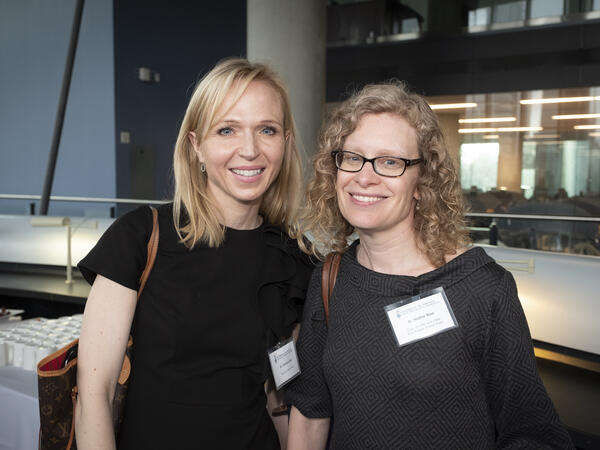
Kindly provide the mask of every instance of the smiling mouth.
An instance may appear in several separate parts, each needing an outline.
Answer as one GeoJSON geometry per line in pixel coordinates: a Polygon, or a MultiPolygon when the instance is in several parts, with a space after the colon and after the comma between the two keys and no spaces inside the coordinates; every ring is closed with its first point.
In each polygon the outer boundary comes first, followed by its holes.
{"type": "Polygon", "coordinates": [[[386,198],[387,197],[375,196],[369,196],[354,194],[350,194],[352,198],[360,202],[365,203],[373,203],[386,198]]]}
{"type": "Polygon", "coordinates": [[[256,176],[260,174],[265,171],[264,167],[259,169],[254,169],[250,170],[242,169],[230,169],[231,171],[237,175],[248,177],[251,177],[256,176]]]}

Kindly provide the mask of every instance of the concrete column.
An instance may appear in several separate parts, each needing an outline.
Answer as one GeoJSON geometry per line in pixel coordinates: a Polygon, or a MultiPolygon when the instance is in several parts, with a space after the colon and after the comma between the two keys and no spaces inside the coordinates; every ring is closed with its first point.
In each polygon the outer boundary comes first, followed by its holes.
{"type": "Polygon", "coordinates": [[[516,192],[521,192],[522,149],[522,137],[520,133],[500,133],[499,146],[498,173],[497,184],[498,188],[506,188],[506,190],[516,192]]]}
{"type": "Polygon", "coordinates": [[[460,115],[457,113],[442,113],[438,112],[437,115],[440,122],[440,125],[444,134],[445,141],[448,151],[452,158],[456,169],[460,173],[460,150],[461,138],[458,132],[459,126],[458,122],[460,115]]]}
{"type": "Polygon", "coordinates": [[[299,147],[305,150],[309,157],[315,152],[317,139],[325,104],[325,61],[326,39],[326,0],[247,0],[247,56],[250,61],[267,63],[281,75],[289,90],[294,117],[298,129],[299,147]]]}

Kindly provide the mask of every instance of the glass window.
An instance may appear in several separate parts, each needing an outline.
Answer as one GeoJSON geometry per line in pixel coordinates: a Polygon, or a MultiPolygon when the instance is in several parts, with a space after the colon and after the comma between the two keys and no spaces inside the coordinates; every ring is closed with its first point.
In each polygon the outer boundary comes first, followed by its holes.
{"type": "Polygon", "coordinates": [[[497,178],[499,147],[499,143],[465,143],[461,145],[460,151],[461,185],[464,190],[471,190],[488,191],[496,188],[497,184],[497,178]]]}
{"type": "Polygon", "coordinates": [[[469,11],[468,26],[484,26],[490,24],[491,7],[484,7],[473,10],[469,11]]]}
{"type": "Polygon", "coordinates": [[[549,17],[559,16],[563,15],[563,0],[531,0],[530,13],[530,18],[549,17]]]}
{"type": "Polygon", "coordinates": [[[496,217],[500,245],[585,254],[600,256],[600,87],[475,94],[429,98],[430,103],[437,105],[435,111],[445,132],[449,149],[459,163],[460,179],[466,201],[472,213],[489,213],[491,216],[470,218],[471,224],[481,233],[481,227],[489,226],[495,213],[509,214],[512,218],[496,217]],[[591,221],[522,219],[517,216],[522,214],[595,218],[591,221]],[[450,108],[458,103],[469,104],[462,109],[450,108]]]}
{"type": "Polygon", "coordinates": [[[526,0],[519,0],[521,1],[497,2],[494,6],[494,14],[493,19],[494,23],[501,23],[517,21],[522,21],[526,19],[527,4],[526,0]]]}
{"type": "Polygon", "coordinates": [[[417,18],[410,18],[402,20],[401,25],[401,32],[404,33],[416,33],[420,31],[420,26],[419,22],[417,18]]]}

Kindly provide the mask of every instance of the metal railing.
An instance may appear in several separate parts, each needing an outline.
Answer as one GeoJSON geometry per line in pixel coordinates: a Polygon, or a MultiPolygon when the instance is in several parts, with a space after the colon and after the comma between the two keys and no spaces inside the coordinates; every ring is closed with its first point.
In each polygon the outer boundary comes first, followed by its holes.
{"type": "MultiPolygon", "coordinates": [[[[171,200],[134,199],[112,198],[90,197],[67,196],[50,196],[50,200],[55,201],[75,202],[98,203],[136,204],[165,204],[170,202],[171,200]]],[[[42,200],[40,195],[5,194],[0,194],[0,199],[27,200],[42,200]]]]}
{"type": "Polygon", "coordinates": [[[600,217],[592,217],[570,216],[539,215],[529,214],[516,214],[494,213],[466,213],[465,216],[468,217],[487,217],[492,219],[496,218],[519,219],[548,220],[566,221],[587,222],[600,222],[600,217]]]}
{"type": "MultiPolygon", "coordinates": [[[[582,222],[600,222],[600,217],[563,216],[547,215],[523,214],[487,213],[478,213],[470,212],[465,214],[466,217],[477,217],[495,219],[501,218],[514,219],[551,220],[582,222]]],[[[140,199],[114,198],[91,197],[69,196],[50,196],[50,200],[54,201],[75,202],[100,203],[133,204],[166,204],[172,200],[140,199]]],[[[0,194],[0,199],[25,200],[41,200],[41,195],[9,194],[0,194]]]]}

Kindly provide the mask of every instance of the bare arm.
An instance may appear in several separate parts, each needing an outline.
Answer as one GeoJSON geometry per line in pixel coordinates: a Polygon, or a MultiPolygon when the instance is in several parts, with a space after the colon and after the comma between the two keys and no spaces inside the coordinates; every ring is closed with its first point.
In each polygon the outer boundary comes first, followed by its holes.
{"type": "Polygon", "coordinates": [[[288,435],[288,415],[284,414],[276,416],[272,415],[273,410],[283,405],[282,393],[275,390],[274,387],[268,386],[267,393],[267,407],[280,441],[281,450],[286,450],[287,439],[288,435]]]}
{"type": "MultiPolygon", "coordinates": [[[[279,438],[281,450],[286,450],[287,445],[289,422],[288,413],[275,416],[272,414],[275,409],[283,407],[284,403],[283,392],[275,390],[275,388],[269,381],[265,385],[267,396],[267,408],[279,438]]],[[[292,331],[292,336],[295,342],[297,341],[300,328],[300,323],[297,323],[292,331]]]]}
{"type": "Polygon", "coordinates": [[[79,343],[77,376],[79,393],[76,410],[76,435],[78,449],[115,449],[115,443],[112,422],[112,402],[118,377],[122,366],[123,358],[135,310],[137,298],[136,292],[98,274],[92,287],[86,304],[79,343]]]}
{"type": "Polygon", "coordinates": [[[325,449],[329,432],[330,418],[318,418],[314,419],[305,417],[298,409],[292,407],[290,418],[287,450],[316,450],[325,449]]]}

